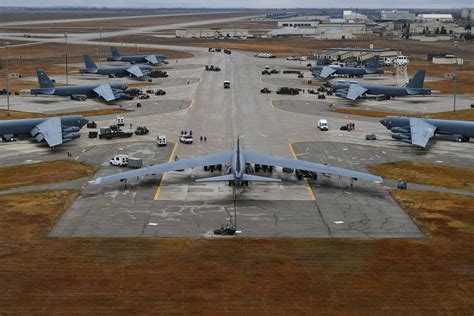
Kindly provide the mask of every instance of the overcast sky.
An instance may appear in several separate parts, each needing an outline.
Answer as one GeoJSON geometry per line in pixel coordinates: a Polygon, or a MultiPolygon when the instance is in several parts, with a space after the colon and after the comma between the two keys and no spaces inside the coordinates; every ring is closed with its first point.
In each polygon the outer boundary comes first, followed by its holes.
{"type": "Polygon", "coordinates": [[[223,0],[136,0],[132,1],[128,0],[54,0],[47,1],[43,0],[0,0],[0,6],[48,7],[53,6],[67,6],[110,7],[115,8],[119,7],[174,8],[178,7],[187,8],[196,8],[200,7],[215,8],[278,8],[292,7],[309,8],[346,7],[347,8],[392,8],[395,6],[398,8],[452,8],[474,7],[474,0],[400,0],[396,1],[378,0],[363,0],[359,1],[343,0],[331,1],[309,0],[255,0],[251,1],[223,0]]]}

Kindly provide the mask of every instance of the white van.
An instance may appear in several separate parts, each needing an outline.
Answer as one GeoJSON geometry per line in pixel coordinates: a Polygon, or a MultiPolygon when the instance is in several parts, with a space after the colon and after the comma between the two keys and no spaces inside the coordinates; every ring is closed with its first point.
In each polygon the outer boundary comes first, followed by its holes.
{"type": "Polygon", "coordinates": [[[323,119],[320,119],[317,124],[317,127],[322,131],[327,131],[329,130],[329,126],[327,120],[323,119]]]}
{"type": "Polygon", "coordinates": [[[120,126],[124,126],[125,122],[124,121],[124,117],[118,116],[116,118],[116,125],[120,126]]]}
{"type": "Polygon", "coordinates": [[[158,135],[156,139],[157,145],[161,147],[162,146],[167,146],[167,140],[165,135],[158,135]]]}
{"type": "Polygon", "coordinates": [[[126,155],[120,154],[122,155],[117,155],[113,157],[110,161],[110,165],[115,166],[124,167],[128,166],[128,159],[129,159],[127,155],[126,155]]]}

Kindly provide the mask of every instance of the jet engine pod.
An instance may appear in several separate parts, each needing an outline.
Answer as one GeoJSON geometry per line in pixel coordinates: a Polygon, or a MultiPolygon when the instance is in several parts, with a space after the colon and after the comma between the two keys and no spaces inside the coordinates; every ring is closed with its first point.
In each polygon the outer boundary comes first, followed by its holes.
{"type": "Polygon", "coordinates": [[[393,127],[392,129],[391,127],[391,132],[394,133],[398,133],[409,134],[411,130],[399,127],[393,127]]]}
{"type": "Polygon", "coordinates": [[[410,134],[400,133],[392,133],[391,137],[394,139],[399,140],[409,140],[411,139],[411,135],[410,134]]]}

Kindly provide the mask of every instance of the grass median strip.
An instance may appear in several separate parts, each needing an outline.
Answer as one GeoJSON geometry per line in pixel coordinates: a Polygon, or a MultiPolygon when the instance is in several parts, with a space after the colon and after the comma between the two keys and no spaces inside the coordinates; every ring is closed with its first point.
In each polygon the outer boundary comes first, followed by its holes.
{"type": "Polygon", "coordinates": [[[391,179],[395,180],[402,179],[408,182],[425,185],[439,186],[449,188],[474,192],[474,169],[470,168],[461,168],[437,164],[413,161],[412,159],[407,161],[402,161],[368,166],[369,171],[386,179],[391,179]]]}
{"type": "Polygon", "coordinates": [[[97,116],[115,114],[128,112],[132,111],[127,109],[119,108],[106,108],[104,109],[90,110],[75,112],[68,112],[52,114],[47,114],[31,112],[15,111],[10,111],[10,115],[7,115],[7,110],[0,110],[0,120],[26,119],[35,118],[55,117],[60,116],[80,115],[85,116],[97,116]]]}
{"type": "Polygon", "coordinates": [[[96,170],[97,167],[80,163],[63,160],[55,160],[55,161],[35,163],[31,164],[18,165],[0,168],[0,190],[5,190],[29,186],[40,185],[55,183],[66,181],[74,180],[92,175],[96,170]]]}
{"type": "Polygon", "coordinates": [[[360,108],[337,108],[332,111],[342,114],[357,115],[361,116],[374,117],[397,116],[417,117],[422,118],[442,119],[451,120],[474,120],[474,109],[467,109],[459,110],[455,112],[451,111],[441,112],[422,114],[421,115],[408,113],[396,112],[392,112],[372,110],[360,108]]]}

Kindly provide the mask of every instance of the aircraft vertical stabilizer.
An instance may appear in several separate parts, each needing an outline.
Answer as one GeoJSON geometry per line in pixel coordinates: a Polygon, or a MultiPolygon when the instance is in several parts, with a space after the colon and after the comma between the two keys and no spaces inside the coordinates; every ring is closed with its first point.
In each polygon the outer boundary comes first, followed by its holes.
{"type": "Polygon", "coordinates": [[[39,69],[37,71],[37,76],[39,83],[40,88],[54,88],[55,86],[53,82],[51,80],[46,74],[43,70],[39,69]]]}
{"type": "Polygon", "coordinates": [[[97,66],[89,55],[85,54],[87,55],[84,55],[85,68],[86,67],[88,69],[95,69],[99,68],[97,66]]]}
{"type": "Polygon", "coordinates": [[[406,87],[409,88],[423,88],[424,80],[426,72],[425,70],[421,69],[422,70],[418,70],[416,74],[414,75],[412,79],[410,79],[406,87]]]}

